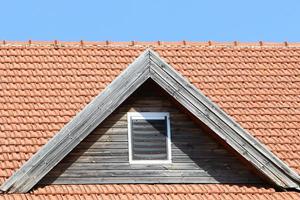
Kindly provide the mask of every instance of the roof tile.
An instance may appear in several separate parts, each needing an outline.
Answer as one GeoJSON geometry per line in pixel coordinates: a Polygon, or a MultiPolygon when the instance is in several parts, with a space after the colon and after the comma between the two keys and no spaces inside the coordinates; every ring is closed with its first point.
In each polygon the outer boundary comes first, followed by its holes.
{"type": "MultiPolygon", "coordinates": [[[[5,41],[0,47],[0,164],[1,173],[0,178],[0,184],[26,161],[95,96],[101,91],[146,48],[151,47],[156,51],[169,63],[252,134],[261,141],[280,158],[293,168],[300,172],[300,136],[299,132],[300,124],[300,43],[238,43],[218,43],[214,42],[196,43],[184,41],[179,43],[159,42],[150,43],[136,42],[121,43],[111,42],[54,43],[36,42],[18,43],[5,41]]],[[[134,191],[133,195],[121,197],[130,199],[154,199],[158,197],[150,193],[159,191],[164,194],[173,191],[167,198],[174,197],[205,199],[213,198],[216,193],[208,194],[220,186],[207,186],[200,189],[206,193],[193,195],[181,194],[182,191],[196,192],[201,186],[162,186],[158,188],[146,185],[142,185],[133,189],[129,186],[120,187],[112,186],[99,187],[87,186],[84,190],[98,195],[94,196],[87,195],[83,198],[91,198],[104,197],[98,192],[105,193],[105,197],[114,199],[120,196],[108,192],[116,190],[123,191],[124,189],[134,191]],[[147,194],[136,194],[142,191],[147,194]]],[[[255,194],[242,192],[240,198],[251,198],[262,199],[266,198],[283,199],[287,193],[255,194]]],[[[16,196],[16,198],[43,199],[41,195],[35,194],[31,196],[16,196]]],[[[241,194],[223,194],[222,199],[231,199],[241,194]]],[[[232,187],[226,189],[234,191],[248,190],[248,188],[240,187],[236,188],[232,187]]],[[[56,195],[51,193],[50,199],[61,199],[56,195]]],[[[299,198],[293,193],[288,193],[289,198],[299,198]]],[[[82,195],[70,195],[76,199],[80,199],[82,195]]],[[[53,191],[58,191],[65,187],[60,186],[53,191]]],[[[12,198],[3,194],[0,198],[12,198]]],[[[225,188],[221,186],[217,191],[223,190],[225,188]]]]}
{"type": "Polygon", "coordinates": [[[98,198],[117,199],[172,199],[230,199],[228,200],[237,199],[300,199],[300,195],[295,192],[275,192],[273,188],[247,186],[210,184],[206,185],[200,184],[179,185],[175,184],[171,185],[147,185],[143,184],[141,185],[55,185],[47,186],[39,188],[28,194],[12,194],[0,195],[0,199],[62,199],[66,198],[71,199],[100,199],[98,198]]]}

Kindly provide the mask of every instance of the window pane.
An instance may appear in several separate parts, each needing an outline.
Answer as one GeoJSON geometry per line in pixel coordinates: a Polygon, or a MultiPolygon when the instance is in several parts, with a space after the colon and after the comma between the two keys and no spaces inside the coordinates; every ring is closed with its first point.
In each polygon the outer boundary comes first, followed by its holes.
{"type": "Polygon", "coordinates": [[[136,119],[132,119],[132,159],[135,160],[167,160],[167,132],[166,119],[162,120],[156,120],[136,119]]]}

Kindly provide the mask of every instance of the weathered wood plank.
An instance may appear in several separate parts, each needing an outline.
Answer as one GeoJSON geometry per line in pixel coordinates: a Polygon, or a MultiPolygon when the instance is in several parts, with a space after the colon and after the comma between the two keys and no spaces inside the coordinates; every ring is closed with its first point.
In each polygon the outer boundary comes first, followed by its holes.
{"type": "MultiPolygon", "coordinates": [[[[128,155],[128,148],[120,148],[122,149],[114,148],[109,148],[87,149],[79,149],[79,148],[74,151],[73,151],[68,155],[79,155],[77,156],[84,155],[100,155],[98,154],[105,155],[128,155]]],[[[192,149],[191,148],[187,149],[181,149],[173,148],[172,151],[172,155],[174,156],[181,155],[185,155],[204,154],[213,154],[226,155],[229,153],[224,149],[220,148],[210,149],[205,148],[201,149],[200,148],[192,149]]]]}
{"type": "Polygon", "coordinates": [[[240,171],[240,168],[243,168],[242,164],[239,164],[231,165],[228,163],[216,162],[212,163],[208,162],[204,162],[198,165],[199,164],[193,163],[187,163],[165,164],[160,164],[154,165],[152,164],[148,165],[144,164],[134,165],[130,165],[128,162],[124,163],[85,163],[75,162],[67,163],[69,162],[66,162],[58,164],[57,170],[51,171],[50,173],[58,171],[58,172],[66,170],[121,170],[137,170],[135,169],[144,170],[195,170],[199,169],[202,170],[207,169],[224,170],[236,170],[240,171]]]}
{"type": "MultiPolygon", "coordinates": [[[[203,177],[211,177],[211,173],[213,173],[215,178],[216,177],[227,177],[233,174],[231,170],[213,171],[207,171],[198,169],[196,170],[151,170],[137,170],[139,169],[133,170],[119,170],[115,169],[115,170],[74,170],[69,171],[69,170],[63,172],[61,175],[59,171],[55,173],[51,173],[53,179],[54,178],[55,178],[58,174],[60,178],[66,177],[67,178],[77,178],[82,177],[86,178],[91,177],[89,178],[102,177],[129,177],[127,178],[134,177],[199,177],[199,179],[203,177]]],[[[243,171],[241,172],[237,171],[236,173],[239,175],[248,175],[250,180],[251,173],[243,171]]]]}
{"type": "MultiPolygon", "coordinates": [[[[99,156],[128,156],[128,149],[110,149],[112,150],[94,151],[79,151],[70,153],[70,156],[77,157],[99,156]]],[[[196,151],[172,151],[172,153],[173,157],[188,156],[189,156],[193,158],[197,157],[199,155],[206,155],[210,153],[210,154],[222,156],[228,155],[228,152],[224,150],[219,150],[221,151],[204,151],[200,152],[196,151]]],[[[158,151],[162,151],[165,149],[159,149],[161,150],[156,150],[158,151]]],[[[148,150],[143,150],[146,151],[148,150]]]]}
{"type": "Polygon", "coordinates": [[[258,183],[257,180],[254,180],[250,178],[236,178],[228,179],[228,177],[204,177],[200,179],[198,178],[200,177],[168,177],[164,178],[164,177],[160,178],[156,177],[132,177],[129,179],[126,177],[123,178],[119,177],[108,177],[106,178],[100,177],[98,178],[60,178],[44,180],[40,183],[43,184],[48,184],[52,183],[53,184],[109,184],[140,183],[156,184],[159,183],[214,183],[234,183],[236,184],[243,183],[247,182],[249,184],[253,183],[254,184],[258,183]]]}
{"type": "MultiPolygon", "coordinates": [[[[188,163],[199,163],[212,162],[212,160],[217,160],[220,162],[234,162],[237,160],[227,155],[226,156],[222,155],[195,155],[195,157],[184,155],[180,155],[182,156],[176,156],[172,157],[172,162],[175,163],[179,162],[181,163],[183,162],[188,163]]],[[[65,160],[65,162],[68,162],[72,161],[81,162],[99,163],[114,162],[128,162],[128,156],[126,155],[120,155],[102,156],[98,155],[88,156],[82,156],[78,157],[77,155],[69,155],[65,160]]]]}
{"type": "MultiPolygon", "coordinates": [[[[115,135],[127,133],[127,127],[125,128],[111,127],[113,126],[107,127],[100,126],[93,131],[93,135],[98,135],[109,134],[107,135],[113,134],[111,135],[117,134],[115,135]]],[[[186,134],[193,135],[199,135],[199,132],[200,134],[202,130],[194,126],[186,126],[187,127],[183,128],[185,126],[183,126],[176,126],[172,127],[172,132],[176,132],[176,135],[184,134],[185,136],[186,134]]],[[[174,119],[175,120],[179,120],[175,118],[174,119]]],[[[171,120],[171,121],[173,120],[172,118],[171,120]]],[[[172,115],[170,116],[172,117],[172,115]]],[[[112,123],[114,123],[113,121],[112,123]]]]}

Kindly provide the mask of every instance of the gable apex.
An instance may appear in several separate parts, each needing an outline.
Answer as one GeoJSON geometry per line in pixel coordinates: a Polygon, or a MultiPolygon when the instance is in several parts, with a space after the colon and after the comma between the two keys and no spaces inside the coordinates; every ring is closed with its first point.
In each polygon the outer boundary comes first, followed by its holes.
{"type": "Polygon", "coordinates": [[[216,105],[212,102],[190,83],[180,74],[162,59],[152,49],[147,49],[102,92],[81,111],[67,124],[45,145],[35,154],[17,171],[2,185],[0,189],[5,192],[27,192],[88,135],[126,99],[149,78],[153,80],[168,93],[213,131],[223,140],[243,157],[247,160],[259,171],[277,185],[284,188],[293,188],[298,189],[300,181],[298,174],[293,171],[283,162],[272,153],[262,144],[241,127],[216,105]]]}

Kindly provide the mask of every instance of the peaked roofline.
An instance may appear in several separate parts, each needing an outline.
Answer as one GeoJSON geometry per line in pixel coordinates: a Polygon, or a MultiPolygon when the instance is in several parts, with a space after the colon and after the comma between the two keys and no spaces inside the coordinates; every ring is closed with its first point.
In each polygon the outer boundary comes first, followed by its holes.
{"type": "Polygon", "coordinates": [[[147,49],[126,69],[67,124],[47,143],[36,153],[0,187],[2,191],[11,193],[16,192],[27,192],[32,188],[56,165],[69,153],[88,135],[141,85],[149,78],[153,80],[195,116],[213,131],[244,158],[250,162],[255,168],[267,177],[278,186],[285,188],[290,188],[299,189],[300,180],[299,175],[290,168],[250,134],[240,126],[215,104],[211,101],[186,79],[156,54],[153,50],[147,49]]]}

